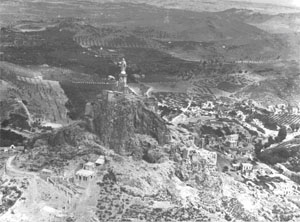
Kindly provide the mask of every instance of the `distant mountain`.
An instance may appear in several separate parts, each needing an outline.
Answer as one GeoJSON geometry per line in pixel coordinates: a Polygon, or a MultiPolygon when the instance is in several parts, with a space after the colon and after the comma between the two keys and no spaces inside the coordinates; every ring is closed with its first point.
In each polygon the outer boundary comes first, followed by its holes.
{"type": "Polygon", "coordinates": [[[272,15],[259,12],[256,12],[253,10],[233,8],[217,13],[229,18],[234,19],[245,22],[245,23],[253,25],[263,30],[273,33],[281,33],[300,32],[300,13],[283,13],[272,15]]]}
{"type": "MultiPolygon", "coordinates": [[[[229,0],[225,0],[221,1],[215,0],[188,0],[184,1],[172,0],[167,0],[163,1],[157,0],[152,0],[151,2],[146,0],[126,0],[124,1],[135,3],[144,3],[162,7],[169,8],[186,9],[196,11],[221,11],[226,10],[232,8],[247,9],[270,14],[285,13],[300,12],[300,8],[295,6],[290,0],[286,1],[272,0],[267,1],[263,0],[233,0],[235,1],[229,0]]],[[[114,2],[116,1],[110,0],[114,2]]]]}

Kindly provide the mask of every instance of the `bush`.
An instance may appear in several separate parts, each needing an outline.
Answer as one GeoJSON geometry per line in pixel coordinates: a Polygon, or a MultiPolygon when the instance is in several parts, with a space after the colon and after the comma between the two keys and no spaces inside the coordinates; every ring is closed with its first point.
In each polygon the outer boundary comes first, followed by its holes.
{"type": "Polygon", "coordinates": [[[224,166],[222,172],[228,172],[229,169],[228,166],[224,166]]]}
{"type": "Polygon", "coordinates": [[[279,142],[283,141],[286,137],[287,136],[287,132],[286,127],[281,127],[276,138],[275,137],[275,141],[279,143],[279,142]]]}

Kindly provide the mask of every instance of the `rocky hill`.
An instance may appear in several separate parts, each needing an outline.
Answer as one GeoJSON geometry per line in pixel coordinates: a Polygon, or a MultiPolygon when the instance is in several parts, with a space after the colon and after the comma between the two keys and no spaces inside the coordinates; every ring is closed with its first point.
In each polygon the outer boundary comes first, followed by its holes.
{"type": "MultiPolygon", "coordinates": [[[[166,125],[166,122],[153,112],[145,104],[141,99],[128,97],[123,97],[114,102],[109,102],[104,98],[93,105],[94,113],[92,118],[90,127],[94,133],[98,135],[105,146],[112,148],[116,153],[128,155],[132,155],[133,154],[142,157],[147,151],[143,146],[146,141],[150,139],[157,141],[157,145],[165,145],[169,140],[169,131],[166,125]]],[[[155,144],[147,144],[151,146],[156,145],[155,144]]]]}
{"type": "Polygon", "coordinates": [[[255,169],[269,173],[265,174],[256,173],[251,179],[233,170],[222,172],[222,163],[228,161],[222,152],[216,154],[216,165],[206,156],[215,153],[205,149],[196,147],[190,139],[192,133],[181,127],[168,124],[151,111],[151,106],[138,98],[128,96],[109,103],[100,96],[99,101],[86,106],[86,120],[58,130],[54,132],[37,137],[28,144],[28,151],[18,156],[17,165],[25,169],[38,170],[43,168],[52,169],[56,172],[63,172],[67,175],[79,169],[81,165],[89,161],[96,161],[100,154],[105,156],[105,163],[97,169],[96,182],[93,186],[93,194],[84,199],[89,194],[83,194],[82,200],[86,204],[78,205],[76,200],[75,209],[82,209],[72,215],[77,218],[88,212],[86,218],[97,218],[101,221],[129,220],[150,221],[164,221],[168,219],[172,221],[228,221],[232,220],[249,221],[275,221],[279,218],[288,221],[296,221],[300,216],[297,212],[299,208],[298,202],[290,196],[283,197],[276,194],[284,191],[279,187],[284,186],[294,187],[292,193],[297,194],[297,185],[268,166],[258,162],[253,162],[255,169]],[[279,201],[284,198],[285,202],[279,201]]]}

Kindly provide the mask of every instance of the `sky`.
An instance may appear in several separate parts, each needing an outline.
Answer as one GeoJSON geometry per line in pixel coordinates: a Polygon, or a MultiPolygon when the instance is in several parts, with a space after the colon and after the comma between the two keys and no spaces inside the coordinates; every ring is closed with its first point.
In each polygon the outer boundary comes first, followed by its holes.
{"type": "Polygon", "coordinates": [[[293,6],[300,7],[300,0],[237,0],[240,1],[256,2],[263,3],[269,3],[288,6],[293,6]]]}

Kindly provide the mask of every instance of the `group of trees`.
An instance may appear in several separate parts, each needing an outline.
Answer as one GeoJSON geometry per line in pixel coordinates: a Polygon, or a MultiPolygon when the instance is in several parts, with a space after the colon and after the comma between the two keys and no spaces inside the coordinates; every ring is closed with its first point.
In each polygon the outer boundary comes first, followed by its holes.
{"type": "Polygon", "coordinates": [[[268,141],[267,143],[263,144],[260,142],[256,144],[255,145],[255,153],[257,157],[260,157],[260,153],[263,148],[266,148],[272,145],[273,144],[282,142],[286,137],[287,135],[287,131],[286,127],[281,127],[279,131],[278,130],[278,135],[274,138],[271,136],[269,136],[268,141]]]}
{"type": "Polygon", "coordinates": [[[286,137],[287,135],[287,131],[286,127],[281,127],[279,131],[278,130],[278,134],[274,139],[271,135],[270,137],[269,135],[268,142],[264,144],[265,149],[266,148],[272,145],[273,144],[282,142],[286,137]]]}

